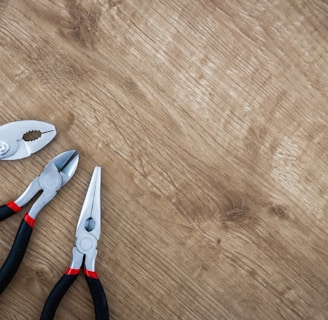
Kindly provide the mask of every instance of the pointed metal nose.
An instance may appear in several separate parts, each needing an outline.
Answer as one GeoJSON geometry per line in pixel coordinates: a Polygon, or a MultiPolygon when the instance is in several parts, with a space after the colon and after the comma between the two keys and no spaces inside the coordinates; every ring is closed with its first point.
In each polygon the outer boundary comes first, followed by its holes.
{"type": "Polygon", "coordinates": [[[79,154],[76,152],[75,152],[70,159],[62,169],[60,173],[62,177],[63,181],[63,185],[65,185],[72,177],[75,173],[76,172],[79,161],[79,154]]]}
{"type": "Polygon", "coordinates": [[[62,153],[53,158],[46,166],[44,170],[44,171],[48,171],[55,170],[60,173],[60,174],[62,178],[62,186],[66,184],[72,177],[75,173],[78,165],[79,159],[79,154],[75,151],[77,150],[70,150],[62,153]]]}
{"type": "Polygon", "coordinates": [[[48,167],[55,166],[59,172],[60,171],[61,171],[75,154],[77,153],[76,150],[73,149],[73,150],[66,151],[56,156],[49,162],[45,168],[46,170],[48,167]]]}
{"type": "Polygon", "coordinates": [[[101,228],[101,167],[97,166],[94,169],[88,189],[85,198],[77,225],[76,233],[77,239],[86,233],[85,232],[94,236],[98,240],[100,236],[101,228]]]}

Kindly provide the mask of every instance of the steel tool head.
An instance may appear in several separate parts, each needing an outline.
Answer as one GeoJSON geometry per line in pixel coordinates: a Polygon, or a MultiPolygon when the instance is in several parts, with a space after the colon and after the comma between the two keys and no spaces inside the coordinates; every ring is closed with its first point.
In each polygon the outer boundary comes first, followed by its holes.
{"type": "Polygon", "coordinates": [[[34,218],[36,218],[41,209],[54,198],[58,190],[66,184],[73,176],[78,166],[79,156],[75,150],[69,150],[58,155],[49,162],[40,176],[36,177],[25,191],[15,202],[18,206],[23,206],[27,203],[40,191],[42,191],[40,196],[33,205],[30,210],[29,215],[34,218]]]}
{"type": "Polygon", "coordinates": [[[15,160],[27,157],[45,147],[56,135],[56,130],[54,125],[45,122],[33,120],[22,120],[5,124],[0,127],[0,160],[15,160]],[[28,137],[29,133],[31,137],[28,137]]]}
{"type": "Polygon", "coordinates": [[[95,167],[80,214],[76,230],[76,238],[71,265],[71,269],[79,269],[84,261],[85,270],[95,271],[95,264],[97,253],[97,243],[100,237],[101,225],[101,167],[95,167]]]}
{"type": "Polygon", "coordinates": [[[62,179],[62,183],[61,186],[65,185],[72,177],[74,175],[77,168],[79,159],[79,154],[75,151],[77,150],[69,150],[58,155],[51,160],[46,166],[44,170],[44,173],[50,174],[51,172],[55,172],[60,174],[62,179]]]}
{"type": "Polygon", "coordinates": [[[76,232],[76,237],[78,238],[86,232],[93,235],[97,240],[99,240],[101,229],[101,167],[97,166],[94,170],[92,176],[85,198],[81,211],[77,225],[76,232]]]}

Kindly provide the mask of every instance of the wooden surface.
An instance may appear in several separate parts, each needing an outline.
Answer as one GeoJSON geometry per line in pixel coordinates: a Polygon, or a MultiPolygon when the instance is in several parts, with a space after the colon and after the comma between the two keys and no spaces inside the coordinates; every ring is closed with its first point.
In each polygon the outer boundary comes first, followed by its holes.
{"type": "MultiPolygon", "coordinates": [[[[93,168],[96,164],[103,167],[102,198],[102,233],[98,248],[97,269],[106,292],[113,320],[154,319],[231,320],[250,319],[307,319],[328,320],[328,256],[327,252],[328,208],[328,117],[327,113],[328,71],[328,3],[324,0],[197,1],[79,0],[39,1],[2,0],[0,4],[1,80],[0,97],[1,105],[0,124],[20,119],[38,119],[54,123],[59,131],[55,141],[38,153],[25,160],[0,163],[1,197],[3,202],[16,198],[54,155],[75,147],[81,154],[80,165],[74,178],[40,214],[25,258],[13,281],[0,298],[0,319],[38,319],[48,293],[70,263],[76,223],[93,168]]],[[[81,276],[59,306],[56,319],[94,319],[94,312],[86,282],[81,276]]],[[[23,214],[19,214],[1,223],[1,262],[5,259],[23,214]]]]}

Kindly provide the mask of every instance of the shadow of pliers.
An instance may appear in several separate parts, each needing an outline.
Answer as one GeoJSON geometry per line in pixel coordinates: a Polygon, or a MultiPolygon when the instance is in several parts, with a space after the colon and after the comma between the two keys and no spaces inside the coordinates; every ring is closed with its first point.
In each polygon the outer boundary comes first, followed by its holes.
{"type": "Polygon", "coordinates": [[[38,151],[44,147],[56,137],[56,130],[54,125],[45,122],[34,120],[21,120],[8,123],[0,126],[0,160],[15,160],[25,158],[38,151]]]}

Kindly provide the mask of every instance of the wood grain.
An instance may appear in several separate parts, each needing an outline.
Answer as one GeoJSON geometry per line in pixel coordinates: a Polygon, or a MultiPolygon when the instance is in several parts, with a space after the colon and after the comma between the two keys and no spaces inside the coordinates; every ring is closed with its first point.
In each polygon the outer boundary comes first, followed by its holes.
{"type": "MultiPolygon", "coordinates": [[[[47,295],[70,262],[76,223],[93,167],[99,164],[103,169],[102,196],[102,233],[98,249],[97,269],[108,297],[112,319],[191,319],[195,320],[286,319],[308,319],[323,320],[328,318],[327,246],[328,130],[327,92],[328,86],[328,5],[326,0],[225,1],[209,0],[189,1],[91,0],[27,1],[8,0],[0,2],[1,50],[0,124],[19,119],[40,119],[55,124],[58,132],[56,140],[40,152],[25,160],[0,163],[1,197],[3,202],[16,198],[54,155],[75,147],[82,155],[76,176],[39,215],[26,257],[13,281],[0,298],[0,319],[38,319],[47,295]]],[[[90,295],[84,279],[80,277],[60,305],[56,319],[93,319],[94,313],[90,295]]],[[[2,222],[0,261],[4,260],[17,230],[21,214],[2,222]]]]}

